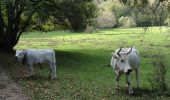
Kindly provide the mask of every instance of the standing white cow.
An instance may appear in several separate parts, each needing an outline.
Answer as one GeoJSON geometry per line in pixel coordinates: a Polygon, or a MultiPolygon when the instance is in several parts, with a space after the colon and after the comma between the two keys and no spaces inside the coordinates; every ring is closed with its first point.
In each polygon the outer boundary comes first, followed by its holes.
{"type": "Polygon", "coordinates": [[[29,75],[31,75],[32,77],[33,73],[33,65],[36,64],[48,63],[50,68],[49,67],[50,71],[50,79],[55,79],[56,77],[56,63],[55,54],[54,50],[50,49],[27,49],[25,50],[16,50],[15,58],[18,60],[23,62],[23,64],[27,66],[27,68],[29,75]]]}
{"type": "Polygon", "coordinates": [[[133,94],[133,89],[131,88],[130,81],[130,72],[133,70],[135,70],[136,73],[137,87],[139,87],[139,78],[138,80],[139,74],[139,62],[140,64],[139,54],[137,50],[133,47],[129,48],[124,48],[120,47],[122,48],[115,50],[116,51],[112,53],[111,63],[110,64],[113,68],[115,73],[116,81],[116,87],[119,88],[119,78],[121,75],[121,74],[125,73],[126,75],[126,80],[128,87],[129,94],[133,94]]]}

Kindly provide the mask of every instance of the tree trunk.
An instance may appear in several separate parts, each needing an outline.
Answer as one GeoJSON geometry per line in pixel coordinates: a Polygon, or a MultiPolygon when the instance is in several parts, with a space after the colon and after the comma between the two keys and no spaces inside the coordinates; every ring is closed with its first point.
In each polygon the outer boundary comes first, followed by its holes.
{"type": "Polygon", "coordinates": [[[4,51],[8,52],[13,51],[13,48],[16,44],[16,36],[13,32],[12,34],[8,34],[2,35],[0,37],[0,51],[4,51]]]}
{"type": "Polygon", "coordinates": [[[7,41],[0,41],[0,51],[8,51],[6,52],[10,51],[13,51],[13,47],[11,46],[7,43],[5,42],[7,41]]]}

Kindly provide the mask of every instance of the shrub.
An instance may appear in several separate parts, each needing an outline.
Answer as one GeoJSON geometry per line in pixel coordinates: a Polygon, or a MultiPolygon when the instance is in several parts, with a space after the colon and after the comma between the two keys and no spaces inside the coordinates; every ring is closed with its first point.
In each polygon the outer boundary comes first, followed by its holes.
{"type": "Polygon", "coordinates": [[[170,17],[169,15],[165,21],[165,24],[168,26],[170,26],[170,17]]]}
{"type": "Polygon", "coordinates": [[[119,25],[121,27],[127,27],[125,28],[130,27],[135,27],[136,25],[136,24],[132,17],[126,16],[127,17],[122,17],[118,20],[119,22],[118,26],[119,25]]]}
{"type": "Polygon", "coordinates": [[[152,89],[161,94],[165,94],[167,90],[166,77],[166,72],[167,68],[165,62],[165,56],[162,52],[162,50],[158,50],[158,51],[154,56],[152,61],[153,63],[153,68],[154,66],[153,72],[150,78],[150,81],[152,89]]]}
{"type": "Polygon", "coordinates": [[[97,24],[98,28],[111,28],[116,26],[117,25],[117,21],[116,17],[113,13],[112,11],[106,11],[102,12],[102,14],[98,16],[97,20],[98,26],[97,24]]]}
{"type": "Polygon", "coordinates": [[[115,14],[112,10],[112,8],[114,4],[114,2],[112,1],[101,1],[100,3],[96,3],[98,10],[98,16],[96,20],[97,25],[95,26],[98,28],[111,28],[116,26],[117,24],[117,19],[115,14]]]}
{"type": "Polygon", "coordinates": [[[116,1],[112,7],[112,11],[115,12],[116,17],[119,18],[123,16],[131,16],[131,10],[132,10],[130,6],[126,5],[122,5],[121,3],[117,2],[116,1]]]}

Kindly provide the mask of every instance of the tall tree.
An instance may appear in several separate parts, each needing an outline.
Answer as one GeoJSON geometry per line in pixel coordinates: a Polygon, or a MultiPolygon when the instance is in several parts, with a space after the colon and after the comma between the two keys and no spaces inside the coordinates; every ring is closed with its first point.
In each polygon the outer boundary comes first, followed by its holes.
{"type": "Polygon", "coordinates": [[[86,20],[91,17],[87,17],[85,16],[90,16],[83,12],[87,12],[83,5],[85,5],[93,1],[91,0],[67,0],[71,3],[66,3],[66,0],[0,0],[0,50],[13,50],[13,47],[17,44],[22,33],[26,31],[30,27],[34,24],[38,29],[42,30],[41,25],[41,24],[47,22],[45,21],[49,20],[55,23],[61,23],[65,21],[65,19],[68,19],[71,24],[73,28],[73,30],[85,29],[86,24],[86,20]],[[82,26],[77,28],[76,28],[78,24],[82,26]],[[80,19],[79,22],[75,19],[80,19]]]}
{"type": "Polygon", "coordinates": [[[48,3],[44,0],[1,0],[0,5],[0,50],[12,50],[13,48],[17,43],[21,35],[26,29],[30,24],[31,19],[35,12],[38,12],[40,10],[41,6],[44,3],[48,3]]]}

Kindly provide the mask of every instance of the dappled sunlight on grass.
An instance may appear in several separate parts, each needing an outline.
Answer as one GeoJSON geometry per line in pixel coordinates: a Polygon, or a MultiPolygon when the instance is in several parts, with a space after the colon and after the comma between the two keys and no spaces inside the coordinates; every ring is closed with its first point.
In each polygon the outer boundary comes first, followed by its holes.
{"type": "MultiPolygon", "coordinates": [[[[35,76],[31,78],[26,77],[25,72],[26,74],[25,67],[17,62],[12,58],[14,54],[9,55],[3,58],[2,63],[3,61],[7,69],[12,69],[13,74],[11,74],[22,86],[26,94],[32,97],[33,100],[42,99],[51,99],[49,100],[58,99],[96,99],[114,99],[118,100],[127,99],[145,99],[149,98],[154,99],[162,99],[163,97],[159,96],[155,96],[151,88],[149,81],[149,76],[152,71],[153,67],[151,61],[154,56],[155,52],[155,48],[159,46],[163,47],[168,60],[170,56],[169,47],[170,39],[167,39],[168,33],[164,26],[160,31],[159,27],[152,27],[145,31],[141,28],[101,30],[101,31],[92,34],[78,33],[73,33],[61,31],[44,33],[38,32],[31,32],[22,36],[18,44],[14,49],[40,48],[50,48],[54,49],[56,54],[57,69],[57,73],[58,79],[51,81],[48,80],[49,70],[48,65],[43,65],[43,69],[40,69],[37,64],[34,69],[35,76]],[[115,88],[115,81],[114,74],[111,67],[107,67],[108,64],[110,64],[111,52],[113,52],[116,48],[120,48],[122,46],[127,47],[132,45],[134,46],[140,51],[141,65],[140,63],[141,69],[140,77],[141,83],[141,89],[136,89],[136,84],[135,75],[136,74],[132,73],[132,87],[134,87],[135,93],[133,96],[129,96],[127,92],[127,88],[125,86],[125,76],[121,77],[120,83],[121,89],[117,94],[115,88]],[[163,41],[166,39],[166,42],[163,41]]],[[[169,66],[170,65],[169,61],[167,61],[169,66]]],[[[167,75],[170,75],[168,72],[167,75]]],[[[170,83],[170,81],[167,82],[170,83]]]]}

